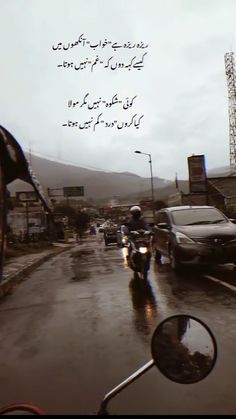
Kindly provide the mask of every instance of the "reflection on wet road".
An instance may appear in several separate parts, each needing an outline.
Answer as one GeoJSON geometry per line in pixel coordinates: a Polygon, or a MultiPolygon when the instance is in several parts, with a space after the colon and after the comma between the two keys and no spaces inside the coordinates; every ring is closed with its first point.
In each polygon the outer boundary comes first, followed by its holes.
{"type": "Polygon", "coordinates": [[[130,281],[129,286],[134,312],[135,322],[135,326],[142,336],[143,335],[150,334],[150,327],[152,326],[154,319],[156,322],[157,316],[157,302],[151,285],[149,281],[145,282],[146,281],[138,280],[133,277],[130,281]]]}
{"type": "MultiPolygon", "coordinates": [[[[101,239],[93,237],[86,243],[47,262],[30,275],[29,279],[16,288],[15,292],[0,304],[1,327],[0,368],[1,385],[0,404],[30,400],[44,407],[49,413],[88,414],[95,413],[104,394],[151,358],[150,343],[152,334],[159,322],[170,315],[183,313],[198,317],[210,326],[217,339],[220,355],[214,370],[205,380],[195,385],[185,386],[173,383],[153,369],[117,397],[111,404],[111,412],[123,414],[221,414],[234,414],[236,408],[234,385],[236,374],[235,355],[236,333],[235,323],[236,311],[236,293],[208,279],[200,272],[189,272],[183,276],[176,276],[171,270],[168,263],[158,266],[153,263],[148,282],[136,281],[126,264],[124,251],[113,245],[105,247],[101,239]]],[[[225,276],[220,269],[208,274],[225,276]]],[[[227,268],[225,272],[231,279],[234,274],[227,268]]]]}

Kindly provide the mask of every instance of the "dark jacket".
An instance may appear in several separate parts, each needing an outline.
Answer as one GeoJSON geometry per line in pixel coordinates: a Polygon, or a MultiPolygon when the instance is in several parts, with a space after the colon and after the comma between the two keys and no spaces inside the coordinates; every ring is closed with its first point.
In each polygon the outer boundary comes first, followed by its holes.
{"type": "Polygon", "coordinates": [[[150,230],[148,225],[142,218],[138,219],[132,218],[129,222],[127,226],[129,231],[134,231],[141,230],[141,229],[149,231],[150,230]]]}

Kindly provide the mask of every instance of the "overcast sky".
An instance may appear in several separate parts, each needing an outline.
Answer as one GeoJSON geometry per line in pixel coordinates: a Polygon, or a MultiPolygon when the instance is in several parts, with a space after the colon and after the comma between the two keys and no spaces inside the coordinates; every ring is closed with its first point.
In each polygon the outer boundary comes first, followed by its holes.
{"type": "Polygon", "coordinates": [[[144,176],[149,176],[148,156],[134,154],[135,149],[152,154],[154,175],[173,180],[177,171],[179,178],[187,178],[187,157],[192,154],[205,154],[207,169],[229,164],[228,98],[224,64],[224,54],[236,48],[236,0],[40,0],[0,0],[1,86],[0,114],[2,123],[16,138],[25,149],[31,148],[32,152],[63,161],[70,161],[78,165],[116,171],[129,171],[144,176]],[[64,61],[79,64],[87,60],[94,63],[97,56],[103,63],[81,69],[58,67],[64,61]],[[133,63],[139,62],[146,51],[141,68],[116,68],[112,70],[109,66],[118,62],[133,63]],[[81,34],[90,44],[79,44],[66,50],[53,49],[60,43],[65,47],[79,39],[81,34]],[[147,48],[118,48],[115,52],[114,42],[122,46],[129,41],[133,45],[142,41],[147,48]],[[87,129],[62,126],[70,120],[83,127],[85,122],[93,120],[87,129]],[[96,109],[88,109],[88,103],[81,106],[86,93],[89,105],[102,98],[96,109]],[[121,102],[106,108],[102,101],[110,101],[115,94],[121,102]],[[127,97],[135,98],[131,107],[122,109],[127,97]],[[104,125],[115,120],[119,121],[119,128],[104,125]],[[104,122],[92,127],[101,112],[104,122]],[[68,106],[68,100],[80,102],[73,107],[68,106]],[[113,43],[102,47],[105,39],[113,43]],[[130,122],[134,123],[128,127],[121,123],[130,122]]]}

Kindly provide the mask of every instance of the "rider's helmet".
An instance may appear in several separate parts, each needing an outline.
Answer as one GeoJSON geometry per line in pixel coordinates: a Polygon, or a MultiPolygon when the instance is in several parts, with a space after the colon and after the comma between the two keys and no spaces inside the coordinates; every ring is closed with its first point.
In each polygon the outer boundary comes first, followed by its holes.
{"type": "Polygon", "coordinates": [[[142,213],[141,208],[138,206],[134,206],[130,208],[130,212],[133,217],[133,218],[138,219],[141,217],[142,213]]]}

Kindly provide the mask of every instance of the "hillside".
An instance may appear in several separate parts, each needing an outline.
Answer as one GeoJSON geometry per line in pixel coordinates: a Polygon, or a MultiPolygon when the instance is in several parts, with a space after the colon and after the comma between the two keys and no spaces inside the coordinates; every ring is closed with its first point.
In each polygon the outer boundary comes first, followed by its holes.
{"type": "MultiPolygon", "coordinates": [[[[61,188],[64,186],[84,186],[86,198],[101,199],[116,197],[123,197],[132,194],[142,194],[150,190],[150,178],[143,178],[135,174],[127,172],[122,173],[108,172],[88,169],[76,166],[69,165],[49,160],[33,155],[31,155],[31,164],[45,192],[49,188],[61,188]]],[[[30,188],[27,184],[18,180],[9,185],[9,190],[13,195],[17,191],[26,190],[30,188]]],[[[172,182],[155,177],[154,180],[154,187],[160,189],[161,189],[172,182]]]]}
{"type": "MultiPolygon", "coordinates": [[[[31,155],[31,164],[43,188],[46,193],[47,188],[61,188],[64,186],[84,186],[86,199],[93,199],[100,202],[106,202],[107,199],[117,198],[122,202],[136,201],[140,198],[150,198],[150,178],[144,178],[128,171],[121,173],[93,170],[49,160],[35,155],[31,155]]],[[[162,178],[154,177],[154,185],[155,199],[165,200],[169,195],[177,192],[174,181],[167,180],[162,178]]],[[[18,180],[9,185],[10,192],[14,195],[16,191],[30,190],[30,185],[18,180]]],[[[230,174],[229,166],[213,169],[208,171],[208,177],[225,176],[230,174]]],[[[179,180],[179,189],[186,193],[188,192],[188,180],[179,180]]]]}

